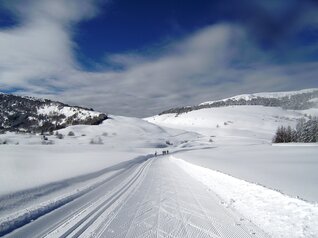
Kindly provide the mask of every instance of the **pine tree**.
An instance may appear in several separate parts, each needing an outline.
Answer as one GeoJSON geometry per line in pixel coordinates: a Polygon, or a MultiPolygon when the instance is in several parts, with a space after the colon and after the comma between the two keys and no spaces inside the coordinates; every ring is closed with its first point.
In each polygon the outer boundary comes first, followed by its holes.
{"type": "Polygon", "coordinates": [[[273,139],[273,143],[282,143],[295,142],[314,143],[318,142],[318,118],[316,117],[308,117],[309,119],[308,118],[307,122],[305,118],[301,118],[297,124],[295,129],[294,129],[289,126],[287,128],[283,126],[278,127],[278,128],[275,135],[273,139]]]}

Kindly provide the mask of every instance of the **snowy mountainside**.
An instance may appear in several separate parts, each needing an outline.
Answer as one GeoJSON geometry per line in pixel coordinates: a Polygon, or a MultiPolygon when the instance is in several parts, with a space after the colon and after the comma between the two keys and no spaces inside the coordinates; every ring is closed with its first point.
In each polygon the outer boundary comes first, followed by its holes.
{"type": "Polygon", "coordinates": [[[133,118],[111,115],[99,125],[72,125],[62,129],[57,130],[52,134],[47,134],[44,136],[38,134],[7,132],[0,134],[0,146],[5,145],[29,145],[33,146],[38,145],[50,145],[73,146],[93,146],[95,145],[112,150],[128,151],[135,150],[139,148],[148,148],[153,153],[156,149],[158,152],[171,148],[183,148],[187,147],[192,148],[200,144],[210,145],[207,138],[195,132],[187,132],[182,130],[162,127],[138,118],[133,118]]]}
{"type": "Polygon", "coordinates": [[[239,137],[259,139],[266,141],[271,141],[275,132],[280,125],[295,127],[300,118],[318,115],[318,106],[317,102],[318,94],[318,89],[308,89],[299,91],[276,93],[267,93],[249,94],[241,95],[222,100],[203,103],[197,106],[184,108],[172,109],[155,116],[144,119],[159,125],[198,132],[206,135],[210,134],[216,136],[218,139],[228,137],[239,137]]]}
{"type": "Polygon", "coordinates": [[[251,106],[231,106],[227,107],[209,108],[179,114],[177,117],[176,114],[167,114],[146,118],[147,121],[164,126],[194,131],[204,134],[210,134],[218,137],[235,136],[241,136],[265,139],[267,141],[271,139],[278,126],[285,125],[295,126],[298,120],[305,115],[300,112],[291,110],[287,110],[277,107],[251,106]]]}
{"type": "Polygon", "coordinates": [[[31,97],[19,96],[0,93],[0,131],[14,131],[35,132],[50,131],[66,127],[70,125],[82,124],[93,125],[100,124],[103,120],[107,119],[107,115],[92,110],[87,108],[72,106],[59,102],[53,101],[46,99],[39,99],[31,97]]]}
{"type": "MultiPolygon", "coordinates": [[[[253,99],[260,98],[279,98],[277,99],[284,98],[291,98],[294,96],[301,94],[306,94],[313,95],[315,100],[316,99],[318,99],[318,98],[315,93],[316,91],[317,93],[318,89],[314,88],[310,89],[305,89],[297,91],[277,92],[266,92],[249,94],[245,94],[239,95],[221,100],[205,102],[198,105],[201,105],[212,104],[218,101],[223,101],[225,102],[230,100],[234,100],[238,101],[242,99],[245,100],[249,101],[253,99]]],[[[312,101],[313,99],[309,99],[309,101],[312,101]]]]}
{"type": "MultiPolygon", "coordinates": [[[[163,127],[150,123],[138,118],[133,118],[111,115],[109,119],[96,126],[76,125],[67,127],[67,128],[59,130],[58,132],[64,135],[68,135],[70,132],[74,132],[75,136],[73,137],[66,136],[64,140],[57,140],[56,144],[60,143],[65,144],[69,143],[72,144],[99,144],[114,149],[127,150],[139,148],[150,148],[152,153],[156,150],[160,151],[166,149],[185,145],[185,141],[193,141],[197,139],[200,140],[201,136],[199,134],[171,128],[167,129],[163,127]]],[[[188,145],[190,148],[194,144],[188,145]]]]}
{"type": "Polygon", "coordinates": [[[47,182],[56,181],[85,173],[97,171],[102,167],[110,166],[125,161],[131,160],[138,156],[157,153],[160,154],[165,150],[172,152],[184,149],[193,149],[204,146],[205,147],[212,145],[206,137],[193,132],[187,132],[181,130],[161,127],[137,118],[131,118],[111,115],[109,118],[98,125],[75,125],[55,131],[64,137],[53,135],[46,135],[47,140],[43,140],[43,136],[36,134],[32,134],[9,132],[0,135],[0,159],[0,180],[5,179],[13,182],[8,182],[0,186],[0,201],[1,195],[19,190],[27,189],[33,186],[39,186],[47,182]],[[17,160],[26,166],[16,166],[17,160]],[[28,158],[28,163],[33,166],[25,165],[25,158],[28,158]],[[62,172],[59,171],[62,166],[63,168],[62,172]],[[79,164],[75,161],[81,161],[79,164]],[[75,167],[73,163],[77,163],[75,167]]]}
{"type": "Polygon", "coordinates": [[[208,108],[214,108],[227,106],[244,105],[254,105],[276,107],[281,107],[285,109],[296,110],[304,110],[312,108],[318,108],[318,102],[317,104],[318,96],[318,88],[314,88],[310,89],[306,89],[297,91],[281,92],[256,93],[254,94],[245,94],[232,97],[221,100],[212,101],[204,102],[198,105],[174,108],[159,113],[159,115],[174,113],[179,114],[201,109],[208,108]]]}

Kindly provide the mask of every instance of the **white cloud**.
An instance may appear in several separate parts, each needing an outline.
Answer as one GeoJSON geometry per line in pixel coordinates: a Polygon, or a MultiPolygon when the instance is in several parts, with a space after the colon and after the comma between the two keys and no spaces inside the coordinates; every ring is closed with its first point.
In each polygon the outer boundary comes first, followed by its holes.
{"type": "Polygon", "coordinates": [[[20,94],[47,97],[64,101],[70,103],[82,105],[115,114],[142,116],[154,114],[174,106],[194,104],[209,100],[250,92],[284,90],[317,86],[316,76],[318,72],[317,63],[279,66],[271,64],[267,54],[257,49],[249,39],[244,29],[236,25],[220,24],[211,26],[194,33],[186,38],[170,44],[156,56],[147,56],[143,54],[133,54],[111,55],[105,58],[109,62],[121,65],[123,69],[119,71],[106,70],[98,72],[86,72],[80,69],[74,57],[75,44],[72,40],[72,33],[77,22],[94,16],[97,12],[96,7],[96,1],[84,0],[76,0],[36,1],[28,1],[28,8],[20,8],[15,1],[8,7],[17,14],[23,23],[14,28],[0,31],[0,85],[1,89],[21,88],[20,94]]]}
{"type": "Polygon", "coordinates": [[[43,85],[45,87],[56,85],[58,78],[63,78],[69,74],[73,73],[78,67],[73,55],[74,44],[71,39],[72,38],[71,25],[75,22],[93,16],[94,12],[94,6],[92,1],[86,0],[74,1],[76,0],[57,0],[53,1],[49,0],[33,1],[28,0],[21,4],[21,1],[6,1],[6,7],[14,13],[18,17],[20,21],[18,26],[0,31],[0,84],[1,88],[5,89],[13,87],[18,88],[41,90],[43,85]]]}
{"type": "Polygon", "coordinates": [[[94,102],[97,108],[128,115],[151,115],[173,106],[187,105],[248,92],[284,90],[307,87],[311,87],[316,84],[317,64],[305,64],[281,66],[276,66],[267,62],[266,55],[262,55],[248,40],[244,30],[236,26],[221,24],[204,29],[179,42],[174,43],[158,58],[127,55],[120,56],[117,62],[124,64],[124,70],[119,72],[110,72],[92,73],[89,77],[92,83],[86,85],[82,90],[78,90],[74,93],[67,92],[71,98],[66,98],[74,103],[81,102],[87,106],[87,102],[94,102]],[[255,61],[256,54],[259,61],[255,61]],[[84,96],[81,92],[87,92],[84,96]],[[300,84],[299,78],[303,79],[300,84]],[[134,58],[138,59],[132,63],[134,58]]]}

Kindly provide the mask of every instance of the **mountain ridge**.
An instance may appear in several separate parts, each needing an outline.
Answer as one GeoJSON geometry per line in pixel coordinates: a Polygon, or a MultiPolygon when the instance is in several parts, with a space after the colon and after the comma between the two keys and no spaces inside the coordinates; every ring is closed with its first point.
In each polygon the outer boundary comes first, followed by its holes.
{"type": "Polygon", "coordinates": [[[212,108],[228,106],[247,105],[254,105],[276,107],[281,107],[285,109],[298,110],[304,110],[318,106],[317,99],[318,101],[318,88],[313,88],[309,89],[305,89],[297,91],[275,92],[244,94],[239,95],[219,100],[211,101],[204,102],[197,105],[172,108],[164,111],[157,115],[170,114],[176,114],[176,115],[206,108],[212,108]]]}
{"type": "Polygon", "coordinates": [[[78,106],[73,106],[60,102],[47,99],[38,98],[26,96],[21,96],[10,94],[0,93],[0,131],[38,132],[51,132],[58,129],[64,128],[71,125],[83,124],[90,125],[98,125],[109,117],[104,113],[96,112],[92,109],[78,106]]]}

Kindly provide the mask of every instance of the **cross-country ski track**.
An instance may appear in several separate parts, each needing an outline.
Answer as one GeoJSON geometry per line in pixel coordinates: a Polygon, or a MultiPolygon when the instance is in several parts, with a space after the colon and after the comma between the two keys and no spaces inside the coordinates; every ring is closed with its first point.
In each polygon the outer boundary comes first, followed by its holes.
{"type": "Polygon", "coordinates": [[[136,237],[220,237],[226,238],[239,237],[268,237],[260,229],[222,202],[218,196],[202,184],[190,176],[174,163],[170,161],[168,156],[158,156],[142,161],[119,172],[92,189],[55,209],[51,210],[35,219],[20,226],[14,227],[6,233],[3,237],[30,237],[34,238],[39,237],[136,237]]]}

